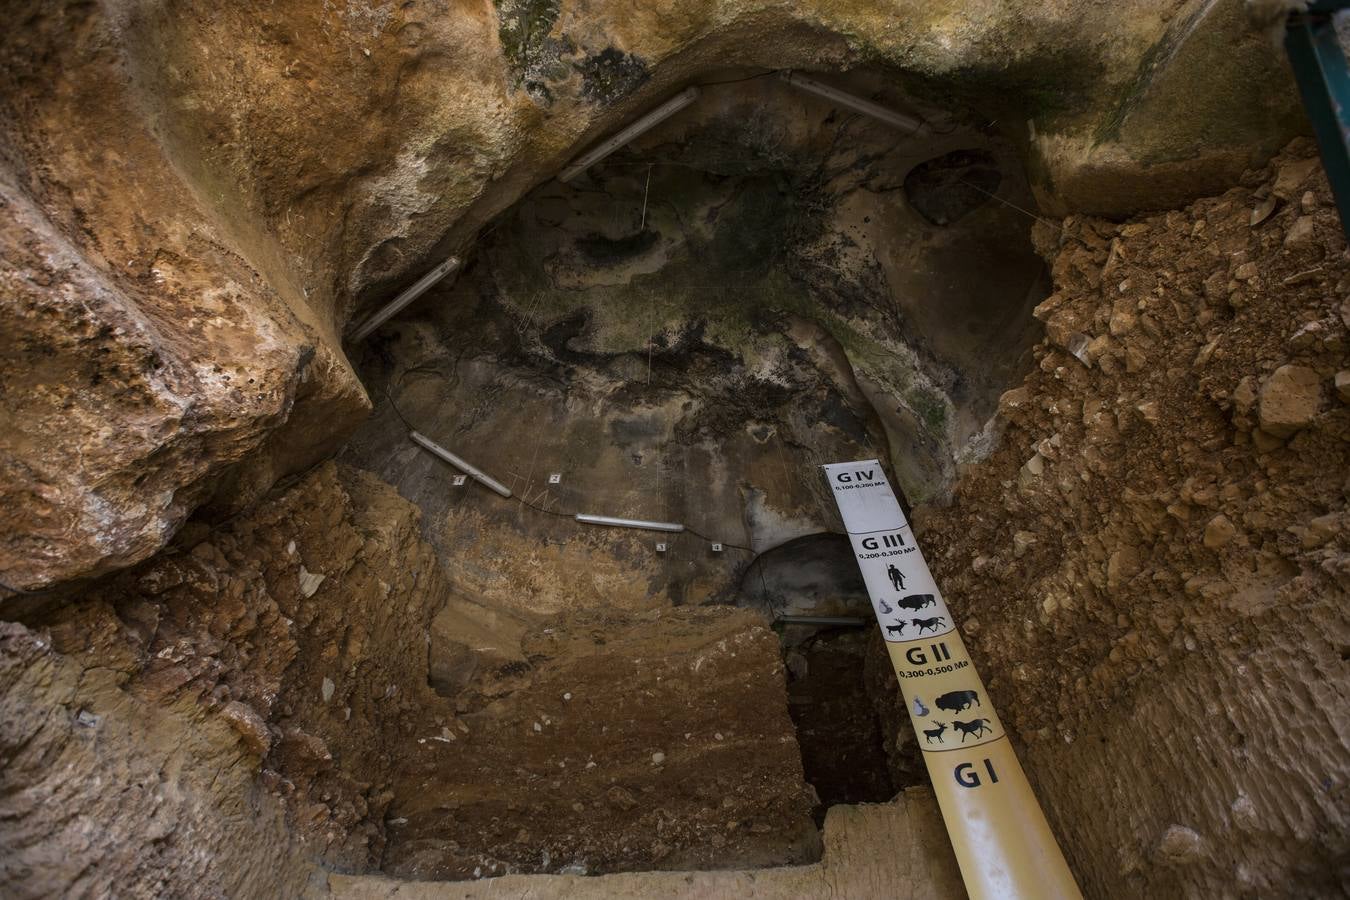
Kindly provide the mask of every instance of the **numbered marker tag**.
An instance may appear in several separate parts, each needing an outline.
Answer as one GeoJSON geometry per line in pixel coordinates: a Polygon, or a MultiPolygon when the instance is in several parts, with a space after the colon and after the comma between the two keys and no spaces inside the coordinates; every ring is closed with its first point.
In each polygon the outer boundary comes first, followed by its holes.
{"type": "Polygon", "coordinates": [[[668,544],[663,542],[658,542],[656,545],[656,552],[661,553],[667,552],[668,544]]]}
{"type": "Polygon", "coordinates": [[[715,542],[711,544],[711,548],[712,552],[717,553],[723,552],[723,544],[715,542]]]}
{"type": "Polygon", "coordinates": [[[548,484],[559,484],[561,481],[561,473],[551,473],[548,477],[548,484]]]}
{"type": "Polygon", "coordinates": [[[467,480],[467,476],[463,475],[457,475],[453,477],[453,485],[457,487],[465,485],[467,480]]]}

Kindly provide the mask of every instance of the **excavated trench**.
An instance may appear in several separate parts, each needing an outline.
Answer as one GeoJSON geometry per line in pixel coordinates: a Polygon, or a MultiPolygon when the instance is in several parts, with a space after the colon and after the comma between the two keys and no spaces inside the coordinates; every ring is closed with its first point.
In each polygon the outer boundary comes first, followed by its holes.
{"type": "Polygon", "coordinates": [[[0,693],[0,896],[251,897],[965,896],[925,764],[821,464],[876,457],[887,470],[1079,885],[1086,896],[1339,896],[1350,846],[1346,830],[1350,419],[1350,253],[1281,62],[1232,4],[1129,3],[1103,23],[1075,0],[885,14],[838,4],[585,4],[507,0],[451,14],[430,5],[246,4],[175,11],[121,1],[29,7],[0,49],[0,693]],[[587,149],[690,86],[698,100],[566,182],[553,177],[587,149]],[[360,323],[452,253],[456,271],[360,341],[360,323]],[[903,128],[787,82],[787,65],[922,124],[903,128]],[[503,498],[409,438],[414,430],[505,484],[503,498]],[[575,513],[683,524],[676,533],[585,525],[575,513]]]}
{"type": "MultiPolygon", "coordinates": [[[[546,181],[488,225],[461,277],[374,335],[357,363],[377,410],[338,458],[386,479],[423,510],[425,534],[444,562],[454,599],[443,616],[496,619],[490,651],[467,650],[450,624],[432,630],[432,675],[465,722],[512,723],[500,744],[396,785],[384,871],[407,877],[458,877],[514,871],[606,871],[649,868],[731,868],[818,860],[814,829],[836,803],[883,802],[926,780],[915,744],[886,734],[864,675],[870,630],[784,624],[788,611],[851,616],[869,626],[872,612],[816,467],[824,462],[877,456],[893,462],[909,495],[930,500],[948,491],[955,459],[964,454],[1028,360],[1038,330],[1029,311],[1046,293],[1045,267],[1030,245],[1029,191],[1013,150],[958,110],[915,110],[941,119],[914,136],[795,92],[771,73],[729,72],[708,80],[699,104],[571,181],[546,181]],[[582,639],[583,654],[616,655],[636,616],[675,612],[645,629],[661,672],[699,609],[742,606],[776,634],[782,658],[750,692],[730,684],[681,723],[682,692],[702,697],[704,672],[632,676],[661,698],[647,716],[612,716],[617,685],[568,684],[563,673],[579,663],[551,647],[582,639]],[[407,441],[411,428],[485,468],[518,495],[505,501],[407,441]],[[686,523],[692,530],[672,537],[577,525],[573,512],[686,523]],[[784,678],[775,721],[756,724],[748,709],[784,678]],[[484,797],[465,766],[516,773],[484,797]],[[641,773],[610,768],[631,744],[641,773]],[[800,556],[817,538],[830,541],[820,558],[800,556]],[[613,697],[592,707],[556,695],[613,697]],[[540,785],[553,808],[540,821],[540,785]],[[788,712],[796,740],[782,743],[788,712]],[[672,697],[663,679],[683,684],[672,697]]],[[[880,83],[878,76],[856,72],[856,84],[880,83]]]]}

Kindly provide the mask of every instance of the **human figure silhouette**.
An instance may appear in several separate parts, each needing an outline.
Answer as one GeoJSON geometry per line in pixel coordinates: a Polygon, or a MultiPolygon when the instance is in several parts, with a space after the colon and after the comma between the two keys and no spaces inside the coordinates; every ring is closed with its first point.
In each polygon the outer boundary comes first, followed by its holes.
{"type": "Polygon", "coordinates": [[[894,590],[899,591],[904,589],[904,575],[892,564],[888,564],[887,573],[893,586],[894,590]]]}

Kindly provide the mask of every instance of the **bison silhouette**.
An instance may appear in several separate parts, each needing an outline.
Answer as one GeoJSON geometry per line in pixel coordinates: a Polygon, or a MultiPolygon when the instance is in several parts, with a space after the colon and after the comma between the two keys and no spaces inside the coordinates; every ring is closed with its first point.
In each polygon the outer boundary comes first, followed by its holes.
{"type": "Polygon", "coordinates": [[[973,705],[977,706],[981,705],[977,692],[973,690],[959,690],[946,693],[937,697],[935,703],[938,708],[955,713],[964,711],[973,705]]]}
{"type": "Polygon", "coordinates": [[[911,624],[917,628],[920,634],[928,630],[936,631],[937,627],[946,626],[945,617],[939,616],[926,619],[912,619],[911,624]]]}
{"type": "Polygon", "coordinates": [[[915,594],[908,595],[897,601],[897,606],[902,609],[917,611],[927,607],[936,605],[936,600],[934,594],[915,594]]]}
{"type": "Polygon", "coordinates": [[[978,738],[986,731],[991,731],[988,719],[982,718],[978,718],[969,722],[964,722],[957,720],[953,720],[951,724],[953,728],[962,733],[961,744],[967,736],[974,736],[978,738]]]}

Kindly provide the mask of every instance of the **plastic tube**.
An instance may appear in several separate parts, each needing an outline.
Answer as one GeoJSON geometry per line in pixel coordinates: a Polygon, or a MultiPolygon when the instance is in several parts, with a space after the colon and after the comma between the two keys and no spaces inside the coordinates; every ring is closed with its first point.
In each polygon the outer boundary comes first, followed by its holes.
{"type": "Polygon", "coordinates": [[[416,431],[412,431],[408,434],[413,441],[470,477],[502,496],[509,499],[512,495],[511,490],[458,456],[416,431]]]}
{"type": "Polygon", "coordinates": [[[410,304],[436,283],[458,268],[461,262],[457,257],[451,256],[441,264],[435,267],[370,318],[353,333],[351,340],[358,343],[366,338],[376,329],[410,304]]]}
{"type": "Polygon", "coordinates": [[[926,127],[924,122],[844,91],[824,84],[790,70],[786,70],[779,75],[787,83],[800,89],[817,95],[858,112],[914,134],[924,131],[926,127]]]}
{"type": "Polygon", "coordinates": [[[568,182],[585,170],[692,103],[701,95],[697,86],[691,86],[637,120],[613,136],[605,140],[595,148],[579,157],[561,171],[557,178],[561,181],[568,182]]]}
{"type": "Polygon", "coordinates": [[[579,523],[665,532],[683,532],[685,528],[684,524],[664,522],[626,519],[599,515],[576,513],[575,520],[579,523]]]}

